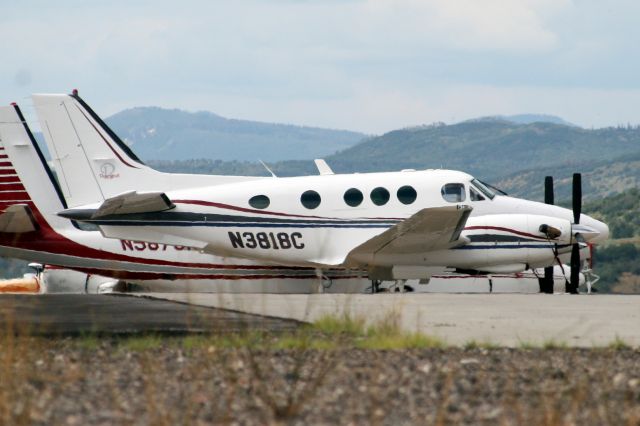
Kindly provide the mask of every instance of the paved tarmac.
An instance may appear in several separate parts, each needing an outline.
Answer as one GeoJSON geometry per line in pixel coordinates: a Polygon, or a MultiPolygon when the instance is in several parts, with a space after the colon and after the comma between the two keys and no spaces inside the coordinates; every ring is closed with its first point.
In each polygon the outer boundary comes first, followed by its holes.
{"type": "Polygon", "coordinates": [[[17,331],[40,335],[57,335],[98,333],[103,334],[170,333],[181,333],[204,332],[211,333],[239,331],[249,328],[254,329],[283,330],[294,328],[300,324],[296,321],[278,319],[168,301],[123,295],[49,294],[32,295],[2,294],[0,298],[0,326],[3,331],[10,327],[17,331]]]}
{"type": "Polygon", "coordinates": [[[256,314],[306,321],[312,321],[324,315],[339,315],[347,313],[374,321],[386,318],[396,312],[404,329],[441,337],[451,344],[462,345],[470,342],[489,343],[501,346],[517,347],[526,344],[562,343],[574,347],[606,346],[618,338],[630,345],[640,348],[640,295],[494,294],[417,294],[413,293],[366,295],[340,294],[290,295],[264,294],[149,293],[148,296],[188,303],[201,306],[218,307],[256,314]]]}

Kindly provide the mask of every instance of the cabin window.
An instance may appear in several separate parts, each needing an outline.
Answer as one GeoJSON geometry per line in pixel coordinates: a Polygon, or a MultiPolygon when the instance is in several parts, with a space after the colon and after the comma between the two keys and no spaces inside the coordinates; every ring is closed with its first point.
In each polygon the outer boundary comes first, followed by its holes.
{"type": "Polygon", "coordinates": [[[378,206],[381,206],[387,203],[390,197],[390,194],[388,190],[382,187],[377,187],[371,191],[370,196],[373,203],[378,206]]]}
{"type": "Polygon", "coordinates": [[[321,197],[317,192],[312,190],[309,190],[304,192],[301,196],[300,200],[303,206],[309,209],[315,209],[320,205],[321,201],[321,197]]]}
{"type": "Polygon", "coordinates": [[[417,194],[416,190],[412,187],[407,185],[408,186],[403,186],[398,189],[397,193],[397,197],[400,202],[407,205],[412,203],[417,199],[417,194]]]}
{"type": "Polygon", "coordinates": [[[455,203],[464,201],[466,198],[464,185],[460,183],[448,183],[443,186],[441,190],[442,197],[449,202],[455,203]]]}
{"type": "Polygon", "coordinates": [[[249,204],[254,208],[259,209],[264,209],[270,206],[270,200],[267,196],[263,195],[256,195],[249,200],[249,204]]]}
{"type": "Polygon", "coordinates": [[[482,201],[486,199],[477,191],[472,187],[470,189],[470,197],[471,201],[482,201]]]}
{"type": "Polygon", "coordinates": [[[346,204],[352,207],[359,206],[362,202],[364,197],[361,191],[355,188],[349,188],[345,193],[343,198],[346,204]]]}

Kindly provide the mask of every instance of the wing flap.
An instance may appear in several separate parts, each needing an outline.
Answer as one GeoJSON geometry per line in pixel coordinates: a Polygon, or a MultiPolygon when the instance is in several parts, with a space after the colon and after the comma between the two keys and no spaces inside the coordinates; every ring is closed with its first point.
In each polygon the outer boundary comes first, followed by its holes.
{"type": "Polygon", "coordinates": [[[353,260],[374,265],[376,256],[386,254],[394,254],[398,255],[420,253],[444,249],[466,244],[468,241],[460,236],[473,207],[463,205],[422,209],[404,221],[395,225],[384,232],[370,239],[352,250],[347,257],[347,261],[353,260]]]}

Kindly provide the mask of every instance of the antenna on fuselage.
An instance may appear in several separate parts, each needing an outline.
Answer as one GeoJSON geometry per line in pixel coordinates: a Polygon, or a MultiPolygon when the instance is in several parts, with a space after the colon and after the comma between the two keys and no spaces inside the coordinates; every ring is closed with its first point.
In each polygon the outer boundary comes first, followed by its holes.
{"type": "Polygon", "coordinates": [[[277,176],[263,161],[259,159],[259,161],[264,167],[271,175],[272,177],[277,178],[277,176]]]}

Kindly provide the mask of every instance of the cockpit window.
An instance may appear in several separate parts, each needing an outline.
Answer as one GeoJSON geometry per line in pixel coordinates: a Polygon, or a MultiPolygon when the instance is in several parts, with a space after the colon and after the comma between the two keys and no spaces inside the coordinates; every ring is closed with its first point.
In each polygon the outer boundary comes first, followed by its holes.
{"type": "Polygon", "coordinates": [[[448,183],[443,186],[441,190],[442,197],[447,201],[452,203],[464,201],[466,198],[464,185],[460,183],[448,183]]]}
{"type": "Polygon", "coordinates": [[[481,201],[485,200],[485,197],[484,197],[476,190],[472,187],[470,189],[470,197],[471,201],[481,201]]]}
{"type": "Polygon", "coordinates": [[[471,184],[491,200],[495,197],[496,193],[484,184],[478,180],[474,178],[471,182],[471,184]]]}

